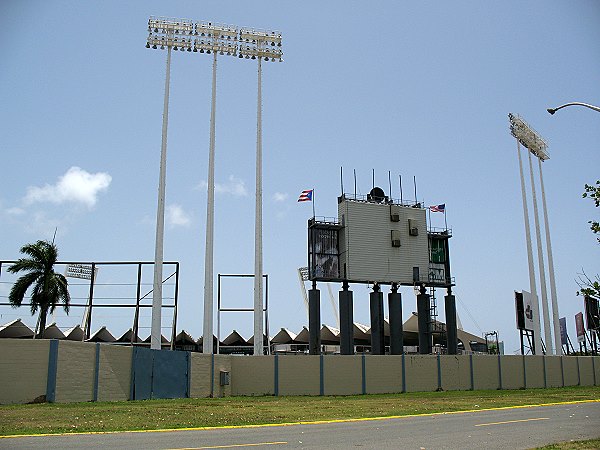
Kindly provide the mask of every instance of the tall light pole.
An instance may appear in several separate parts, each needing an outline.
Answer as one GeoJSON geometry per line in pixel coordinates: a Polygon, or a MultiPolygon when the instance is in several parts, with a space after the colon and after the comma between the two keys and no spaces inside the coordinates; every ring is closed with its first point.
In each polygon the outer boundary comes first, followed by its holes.
{"type": "MultiPolygon", "coordinates": [[[[259,354],[257,344],[262,355],[263,315],[262,262],[262,122],[261,61],[282,61],[281,40],[281,33],[273,31],[264,31],[247,28],[240,30],[236,27],[208,22],[200,22],[194,23],[186,19],[166,19],[153,17],[149,19],[147,48],[168,48],[167,71],[167,85],[165,97],[165,112],[168,107],[168,86],[171,49],[199,53],[213,54],[212,89],[209,150],[205,263],[203,340],[203,353],[212,353],[214,290],[214,273],[213,269],[214,251],[214,188],[215,142],[216,89],[217,53],[249,59],[258,59],[258,78],[256,182],[255,268],[255,354],[259,354]],[[257,326],[257,315],[262,319],[257,326]]],[[[155,277],[153,295],[153,325],[152,340],[158,334],[158,348],[160,348],[160,316],[162,301],[162,255],[164,231],[164,177],[163,169],[165,165],[161,158],[161,169],[157,226],[157,238],[155,264],[155,277]]],[[[166,159],[166,114],[163,115],[163,152],[166,159]]]]}
{"type": "MultiPolygon", "coordinates": [[[[547,152],[547,145],[543,138],[522,119],[509,113],[510,127],[511,133],[517,140],[518,145],[521,144],[529,150],[529,160],[534,209],[534,214],[538,252],[538,259],[542,292],[542,307],[544,318],[544,332],[547,349],[551,355],[555,345],[560,355],[560,345],[556,345],[557,340],[558,318],[558,307],[556,297],[556,291],[553,260],[552,256],[545,198],[545,194],[541,172],[541,162],[550,158],[547,152]],[[546,290],[544,260],[540,233],[539,218],[531,158],[531,154],[537,157],[539,161],[541,186],[545,221],[546,243],[548,251],[549,267],[551,286],[551,295],[553,303],[553,327],[551,324],[546,290]],[[554,344],[551,335],[551,328],[554,332],[554,344]]],[[[532,293],[535,298],[535,278],[532,259],[528,215],[525,196],[525,191],[521,159],[519,150],[519,159],[524,213],[525,217],[530,278],[532,293]]]]}
{"type": "Polygon", "coordinates": [[[212,81],[209,152],[207,202],[206,236],[205,249],[205,268],[203,330],[203,354],[213,354],[213,319],[214,297],[214,272],[213,268],[214,254],[214,197],[215,183],[214,179],[215,163],[215,128],[216,106],[216,88],[217,54],[233,56],[237,54],[238,29],[232,26],[216,24],[209,22],[197,22],[195,28],[195,35],[193,51],[202,53],[213,54],[212,81]]]}
{"type": "Polygon", "coordinates": [[[282,61],[281,38],[281,33],[274,31],[267,31],[244,28],[240,29],[240,58],[244,57],[258,60],[257,118],[256,163],[255,247],[254,296],[254,356],[264,355],[264,345],[263,341],[264,327],[263,261],[262,226],[262,59],[274,61],[282,61]]]}
{"type": "Polygon", "coordinates": [[[556,108],[548,108],[547,110],[551,115],[555,114],[555,112],[563,108],[570,106],[580,106],[588,108],[598,112],[600,112],[600,107],[580,102],[572,102],[560,106],[556,108]]]}
{"type": "Polygon", "coordinates": [[[151,349],[161,349],[161,322],[162,300],[163,252],[166,178],[167,129],[168,125],[168,117],[171,53],[172,48],[177,50],[180,39],[177,35],[181,33],[190,33],[193,29],[193,23],[184,19],[168,19],[151,17],[148,22],[148,28],[149,34],[146,45],[147,48],[167,47],[166,76],[165,81],[161,151],[159,177],[155,248],[151,329],[151,349]]]}

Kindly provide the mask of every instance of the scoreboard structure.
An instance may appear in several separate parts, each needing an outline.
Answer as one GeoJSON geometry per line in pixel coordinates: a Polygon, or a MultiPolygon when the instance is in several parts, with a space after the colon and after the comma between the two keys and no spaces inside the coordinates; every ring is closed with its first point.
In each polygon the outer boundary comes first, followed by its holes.
{"type": "Polygon", "coordinates": [[[448,229],[428,230],[425,209],[420,204],[406,205],[391,200],[376,191],[363,199],[342,195],[338,199],[338,218],[334,220],[319,220],[311,218],[308,224],[308,257],[309,279],[316,281],[379,284],[389,284],[446,287],[453,285],[450,269],[448,239],[452,236],[448,229]]]}
{"type": "Polygon", "coordinates": [[[450,289],[455,284],[451,276],[448,244],[451,233],[447,228],[439,229],[429,228],[427,222],[427,209],[417,202],[406,203],[389,198],[380,187],[374,187],[367,196],[361,197],[343,194],[338,199],[338,217],[329,219],[312,217],[308,222],[308,277],[312,282],[312,288],[309,292],[309,353],[320,354],[320,295],[316,282],[342,282],[342,289],[339,293],[340,331],[340,354],[353,354],[353,293],[349,289],[349,283],[371,284],[374,291],[370,293],[371,333],[371,353],[376,354],[386,354],[387,348],[384,333],[384,316],[382,285],[391,285],[391,291],[388,295],[390,335],[389,340],[389,353],[394,354],[403,354],[403,340],[401,295],[398,291],[398,286],[413,286],[418,293],[417,298],[417,308],[419,320],[419,353],[431,354],[433,343],[433,328],[437,325],[432,313],[435,309],[426,288],[446,288],[448,292],[445,297],[446,319],[445,333],[447,353],[457,354],[457,335],[455,301],[450,289]]]}

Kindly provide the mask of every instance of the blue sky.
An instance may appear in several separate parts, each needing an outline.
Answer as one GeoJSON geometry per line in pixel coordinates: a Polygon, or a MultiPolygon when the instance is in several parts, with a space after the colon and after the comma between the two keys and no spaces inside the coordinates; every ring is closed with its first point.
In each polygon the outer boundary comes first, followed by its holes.
{"type": "MultiPolygon", "coordinates": [[[[3,43],[0,76],[0,156],[0,260],[16,259],[23,243],[56,237],[61,260],[122,261],[153,260],[166,52],[144,48],[149,15],[203,20],[282,31],[285,62],[263,64],[264,240],[264,271],[268,273],[271,335],[283,326],[297,332],[307,322],[296,269],[306,264],[306,221],[312,214],[311,204],[295,202],[301,190],[314,187],[317,216],[336,216],[340,166],[344,166],[346,191],[353,190],[352,170],[356,168],[359,193],[368,193],[374,168],[377,183],[387,190],[387,172],[404,177],[404,196],[412,198],[412,177],[417,179],[419,199],[428,204],[446,203],[448,225],[452,228],[451,253],[459,313],[465,329],[476,334],[497,329],[508,353],[518,348],[518,333],[515,328],[513,291],[529,287],[516,147],[508,129],[508,112],[518,113],[548,141],[551,159],[543,164],[561,317],[566,316],[571,339],[575,341],[574,315],[583,307],[575,281],[578,272],[598,273],[598,247],[586,221],[599,216],[591,201],[580,198],[584,184],[600,178],[600,114],[583,108],[567,108],[550,117],[545,108],[575,100],[600,105],[600,4],[594,1],[416,2],[330,2],[110,1],[96,2],[4,0],[0,5],[0,38],[3,43]]],[[[165,259],[181,261],[179,325],[196,337],[201,336],[204,246],[212,59],[201,54],[173,52],[167,166],[165,259]]],[[[256,61],[219,58],[217,104],[215,273],[252,273],[254,261],[254,167],[256,132],[256,61]]],[[[233,282],[223,287],[224,303],[244,307],[252,305],[252,282],[233,282]]],[[[132,311],[112,309],[99,312],[93,328],[106,323],[117,335],[131,326],[132,311]]],[[[252,332],[251,314],[224,314],[222,337],[234,328],[248,338],[252,332]]],[[[368,323],[368,288],[355,284],[355,321],[368,323]]],[[[33,326],[28,310],[0,307],[2,324],[19,316],[33,326]]],[[[322,286],[322,322],[335,325],[326,286],[322,286]]],[[[108,283],[134,276],[102,268],[98,280],[108,283]]],[[[405,318],[417,307],[412,289],[402,289],[405,318]]],[[[59,326],[73,326],[82,313],[74,309],[70,317],[58,316],[59,326]]],[[[6,301],[7,284],[0,284],[0,301],[6,301]]],[[[434,227],[443,224],[442,215],[434,215],[434,227]]]]}

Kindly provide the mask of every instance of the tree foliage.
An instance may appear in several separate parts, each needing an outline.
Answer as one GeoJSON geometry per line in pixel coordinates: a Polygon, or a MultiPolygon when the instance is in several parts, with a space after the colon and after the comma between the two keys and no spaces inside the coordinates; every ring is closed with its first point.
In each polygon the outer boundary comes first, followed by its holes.
{"type": "Polygon", "coordinates": [[[9,302],[14,307],[20,307],[25,297],[29,291],[31,315],[40,310],[40,337],[43,338],[48,312],[52,313],[61,302],[67,315],[69,313],[70,295],[68,289],[68,282],[64,275],[54,272],[54,266],[58,257],[58,251],[56,245],[39,239],[36,243],[24,245],[19,251],[29,257],[20,259],[8,268],[7,272],[16,273],[25,272],[13,285],[9,294],[9,302]]]}
{"type": "MultiPolygon", "coordinates": [[[[595,279],[591,279],[582,269],[582,273],[578,275],[577,283],[581,289],[576,293],[579,295],[589,296],[597,298],[600,298],[600,276],[596,274],[595,279]]],[[[600,207],[600,180],[597,180],[595,185],[585,184],[585,190],[581,197],[585,198],[590,198],[594,203],[596,208],[600,207]]],[[[589,221],[591,231],[595,234],[600,235],[600,222],[593,220],[589,221]]],[[[597,238],[599,245],[600,243],[600,237],[597,238]]]]}

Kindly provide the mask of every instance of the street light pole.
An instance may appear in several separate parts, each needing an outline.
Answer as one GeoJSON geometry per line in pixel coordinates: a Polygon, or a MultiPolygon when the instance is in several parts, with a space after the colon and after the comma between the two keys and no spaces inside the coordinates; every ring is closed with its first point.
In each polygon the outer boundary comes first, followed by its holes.
{"type": "Polygon", "coordinates": [[[556,108],[548,108],[547,110],[551,115],[555,114],[555,112],[563,108],[570,106],[580,106],[588,108],[593,110],[597,112],[600,112],[600,107],[580,102],[572,102],[560,106],[556,108]]]}

